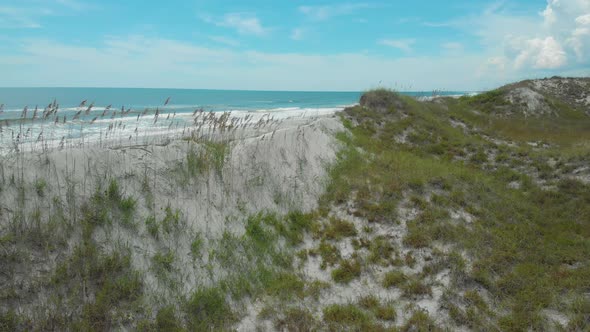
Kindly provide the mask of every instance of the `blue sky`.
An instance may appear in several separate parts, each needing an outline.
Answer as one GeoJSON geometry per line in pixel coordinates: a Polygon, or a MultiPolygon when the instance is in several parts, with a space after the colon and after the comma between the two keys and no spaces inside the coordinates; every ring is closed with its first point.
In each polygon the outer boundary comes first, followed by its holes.
{"type": "Polygon", "coordinates": [[[168,87],[177,88],[250,89],[275,90],[363,90],[380,85],[403,90],[483,90],[523,78],[563,75],[588,76],[590,72],[590,0],[533,0],[511,1],[458,0],[452,1],[268,1],[185,0],[181,1],[1,0],[0,5],[0,86],[168,87]]]}

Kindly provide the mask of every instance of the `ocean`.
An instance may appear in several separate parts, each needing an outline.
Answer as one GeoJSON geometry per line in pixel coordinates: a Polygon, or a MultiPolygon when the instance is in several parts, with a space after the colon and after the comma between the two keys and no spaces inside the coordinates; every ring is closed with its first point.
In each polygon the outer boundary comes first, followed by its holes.
{"type": "MultiPolygon", "coordinates": [[[[139,133],[164,133],[172,128],[181,129],[193,125],[193,117],[195,110],[218,112],[229,112],[233,115],[256,114],[271,114],[273,118],[283,118],[295,116],[309,116],[333,113],[358,102],[362,92],[309,92],[287,91],[249,91],[170,89],[112,88],[0,88],[0,149],[8,150],[17,148],[20,144],[29,143],[32,147],[36,142],[61,141],[72,139],[101,140],[116,131],[119,139],[137,137],[139,133]]],[[[401,92],[416,97],[425,97],[432,96],[432,92],[401,92]]],[[[467,92],[444,92],[443,95],[463,95],[467,92]]]]}
{"type": "MultiPolygon", "coordinates": [[[[15,117],[11,112],[21,113],[26,105],[30,111],[37,107],[42,109],[55,100],[63,111],[76,111],[82,101],[86,101],[86,106],[93,104],[93,111],[102,111],[106,106],[111,105],[112,109],[130,108],[136,111],[142,111],[146,108],[158,108],[164,111],[191,112],[196,108],[202,108],[208,111],[278,111],[286,109],[306,109],[341,108],[358,102],[361,92],[310,92],[288,91],[252,91],[218,90],[164,89],[118,88],[0,88],[0,105],[4,104],[4,113],[0,115],[0,119],[15,117]],[[165,101],[170,97],[168,105],[164,106],[165,101]]],[[[400,92],[415,97],[426,97],[431,96],[433,92],[400,92]]],[[[467,92],[452,92],[443,92],[443,95],[463,95],[467,92]]]]}

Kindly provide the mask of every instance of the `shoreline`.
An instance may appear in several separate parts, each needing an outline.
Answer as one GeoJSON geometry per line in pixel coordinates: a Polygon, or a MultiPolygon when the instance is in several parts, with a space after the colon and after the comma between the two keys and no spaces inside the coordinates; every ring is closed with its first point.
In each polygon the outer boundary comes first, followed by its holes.
{"type": "Polygon", "coordinates": [[[284,109],[280,111],[268,111],[262,110],[254,111],[210,112],[199,110],[189,113],[139,114],[122,118],[100,119],[94,117],[92,121],[73,121],[62,123],[49,120],[27,121],[27,125],[0,126],[0,156],[23,152],[46,152],[58,149],[93,147],[115,147],[119,146],[161,144],[175,140],[190,139],[234,140],[249,136],[271,133],[277,130],[308,123],[320,118],[331,117],[344,108],[327,108],[325,109],[284,109]]]}

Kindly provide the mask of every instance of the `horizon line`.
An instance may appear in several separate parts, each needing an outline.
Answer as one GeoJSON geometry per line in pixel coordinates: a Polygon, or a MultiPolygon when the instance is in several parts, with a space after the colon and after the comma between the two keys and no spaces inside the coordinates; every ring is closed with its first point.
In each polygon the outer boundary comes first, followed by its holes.
{"type": "Polygon", "coordinates": [[[416,90],[402,90],[381,86],[359,90],[276,90],[254,89],[233,89],[223,88],[219,89],[213,88],[178,88],[156,87],[119,87],[89,86],[11,86],[0,86],[0,89],[121,89],[156,90],[181,90],[214,91],[250,92],[293,92],[316,93],[361,93],[377,89],[387,89],[396,92],[405,93],[444,92],[477,92],[488,91],[486,90],[454,90],[438,89],[416,90]]]}

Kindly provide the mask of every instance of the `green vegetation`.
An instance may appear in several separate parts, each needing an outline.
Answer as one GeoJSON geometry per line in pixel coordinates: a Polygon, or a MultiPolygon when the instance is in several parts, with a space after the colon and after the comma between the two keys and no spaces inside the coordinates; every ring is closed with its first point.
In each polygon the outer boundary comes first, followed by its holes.
{"type": "Polygon", "coordinates": [[[335,218],[330,218],[330,222],[325,227],[323,231],[323,238],[330,240],[338,240],[344,237],[352,237],[357,235],[356,229],[353,223],[343,220],[335,218]]]}
{"type": "Polygon", "coordinates": [[[284,331],[282,330],[291,331],[312,331],[317,329],[317,323],[314,317],[308,310],[296,308],[288,308],[285,312],[283,317],[276,320],[274,325],[277,330],[284,331]]]}
{"type": "Polygon", "coordinates": [[[170,331],[172,332],[183,331],[182,325],[180,323],[176,315],[174,306],[169,305],[169,306],[164,307],[159,310],[156,316],[156,326],[157,330],[162,331],[170,331]]]}
{"type": "Polygon", "coordinates": [[[159,226],[154,216],[150,216],[146,218],[145,223],[147,230],[150,235],[155,238],[158,238],[159,226]]]}
{"type": "Polygon", "coordinates": [[[386,288],[397,287],[399,287],[407,282],[408,278],[403,272],[395,271],[391,271],[386,273],[383,279],[382,285],[386,288]]]}
{"type": "Polygon", "coordinates": [[[201,235],[202,234],[197,233],[191,243],[191,253],[193,257],[193,259],[197,259],[200,255],[203,245],[203,239],[201,235]]]}
{"type": "Polygon", "coordinates": [[[342,283],[347,283],[361,276],[361,263],[356,259],[350,259],[348,260],[342,260],[338,268],[334,269],[332,272],[332,277],[335,282],[342,283]]]}
{"type": "MultiPolygon", "coordinates": [[[[4,164],[0,164],[0,197],[10,199],[0,205],[0,264],[2,268],[0,330],[67,330],[230,331],[253,309],[260,309],[258,323],[289,331],[435,331],[464,329],[484,331],[588,330],[590,319],[590,185],[582,181],[589,163],[590,119],[571,106],[547,95],[547,99],[559,112],[559,116],[525,117],[517,113],[501,114],[514,106],[505,101],[505,89],[469,97],[420,102],[385,89],[366,92],[359,105],[347,109],[340,115],[347,131],[336,134],[342,148],[329,171],[329,182],[317,210],[307,213],[262,211],[247,216],[247,202],[237,201],[239,215],[217,220],[216,213],[228,204],[212,196],[231,194],[233,180],[221,192],[209,191],[210,181],[228,177],[224,169],[230,150],[230,141],[208,142],[191,136],[178,151],[179,164],[172,164],[164,172],[146,167],[144,174],[94,174],[96,187],[72,181],[51,188],[41,177],[28,181],[16,172],[5,174],[4,164]],[[181,211],[190,211],[192,191],[207,192],[212,209],[198,212],[205,220],[190,220],[181,211]],[[428,312],[421,308],[426,301],[438,301],[428,312]],[[355,296],[338,302],[339,293],[347,295],[353,289],[355,296]],[[128,194],[139,187],[145,192],[134,197],[128,194]],[[164,192],[171,195],[165,199],[155,196],[164,192]],[[146,241],[146,246],[138,246],[136,241],[146,241]],[[30,317],[23,306],[35,313],[30,317]]],[[[290,197],[277,190],[267,198],[285,208],[290,197]]]]}
{"type": "Polygon", "coordinates": [[[226,299],[225,293],[219,288],[205,288],[197,290],[193,293],[185,308],[185,312],[188,317],[188,326],[190,330],[197,331],[203,331],[211,329],[218,330],[228,329],[235,320],[235,315],[226,299]]]}
{"type": "Polygon", "coordinates": [[[325,269],[326,267],[335,265],[341,258],[339,249],[333,245],[324,241],[322,241],[319,246],[319,248],[311,253],[312,254],[319,253],[322,259],[321,267],[325,269]]]}
{"type": "Polygon", "coordinates": [[[388,303],[382,304],[380,300],[374,295],[369,295],[363,297],[359,299],[358,304],[360,307],[373,313],[375,317],[380,320],[387,321],[395,321],[397,316],[396,308],[392,303],[388,303]]]}
{"type": "Polygon", "coordinates": [[[174,256],[174,252],[169,251],[165,253],[156,252],[152,259],[153,268],[158,272],[155,272],[159,275],[166,272],[171,272],[173,268],[174,256]]]}
{"type": "Polygon", "coordinates": [[[43,179],[38,179],[35,183],[35,190],[36,192],[39,197],[44,197],[45,195],[45,191],[47,187],[47,184],[45,180],[43,179]]]}
{"type": "Polygon", "coordinates": [[[323,309],[323,316],[324,322],[328,324],[333,329],[338,329],[342,330],[354,327],[359,329],[364,328],[369,326],[371,322],[371,318],[366,312],[354,305],[349,304],[347,305],[330,305],[323,309]]]}
{"type": "MultiPolygon", "coordinates": [[[[343,121],[352,134],[338,136],[344,146],[337,165],[332,169],[332,180],[321,203],[325,212],[328,205],[354,201],[355,215],[386,225],[398,222],[397,207],[402,204],[412,204],[419,212],[416,217],[405,221],[408,229],[402,243],[411,250],[432,250],[436,244],[448,244],[461,249],[472,262],[473,270],[465,271],[464,259],[455,259],[452,253],[442,253],[441,259],[450,264],[455,292],[477,284],[499,300],[491,304],[482,299],[475,301],[478,319],[471,319],[470,326],[475,329],[488,327],[491,320],[505,330],[522,330],[539,325],[542,309],[559,307],[568,317],[578,317],[576,313],[560,303],[573,301],[574,295],[587,289],[586,280],[590,280],[590,218],[590,187],[581,182],[557,176],[555,168],[546,166],[549,159],[570,160],[576,144],[589,140],[587,128],[590,120],[566,113],[558,119],[528,119],[525,126],[516,118],[507,119],[483,112],[477,114],[468,110],[481,105],[493,103],[502,95],[495,92],[474,98],[446,101],[446,109],[434,103],[419,103],[402,96],[382,97],[384,104],[396,99],[387,112],[375,111],[359,106],[346,110],[343,121]],[[452,121],[463,123],[466,128],[480,128],[488,137],[498,131],[503,139],[514,141],[513,145],[499,145],[486,139],[484,135],[451,125],[452,121]],[[536,183],[535,172],[539,172],[541,180],[549,181],[555,189],[546,190],[536,183]],[[533,149],[528,142],[542,139],[550,145],[542,149],[533,149]],[[465,211],[470,217],[456,221],[448,211],[465,211]],[[430,200],[420,198],[404,203],[404,197],[423,197],[435,191],[430,200]],[[510,170],[493,164],[497,161],[517,165],[510,170]],[[515,180],[521,184],[519,189],[510,188],[509,184],[515,180]],[[397,138],[410,131],[405,142],[397,138]],[[500,157],[488,158],[489,151],[500,157]],[[579,122],[570,128],[574,120],[579,122]]],[[[428,296],[433,290],[422,278],[441,270],[433,263],[425,266],[423,274],[410,277],[396,271],[385,273],[383,287],[400,287],[405,297],[428,296]]],[[[373,243],[359,246],[371,248],[368,263],[399,264],[397,260],[383,261],[395,253],[383,238],[380,243],[373,238],[373,243]]],[[[426,315],[417,311],[406,326],[431,326],[426,315]]],[[[408,253],[402,263],[411,267],[416,265],[414,255],[408,253]]],[[[589,155],[578,155],[585,161],[589,155]]],[[[467,317],[475,313],[462,313],[467,317]]]]}
{"type": "Polygon", "coordinates": [[[432,319],[427,313],[421,310],[416,310],[409,319],[405,323],[400,330],[405,332],[414,331],[443,331],[432,319]]]}
{"type": "Polygon", "coordinates": [[[192,142],[187,152],[185,161],[179,165],[177,173],[182,175],[179,179],[182,183],[190,179],[193,179],[206,174],[210,171],[215,171],[218,176],[222,176],[222,172],[226,159],[230,152],[230,142],[216,142],[204,140],[197,140],[197,146],[194,146],[192,142]]]}

